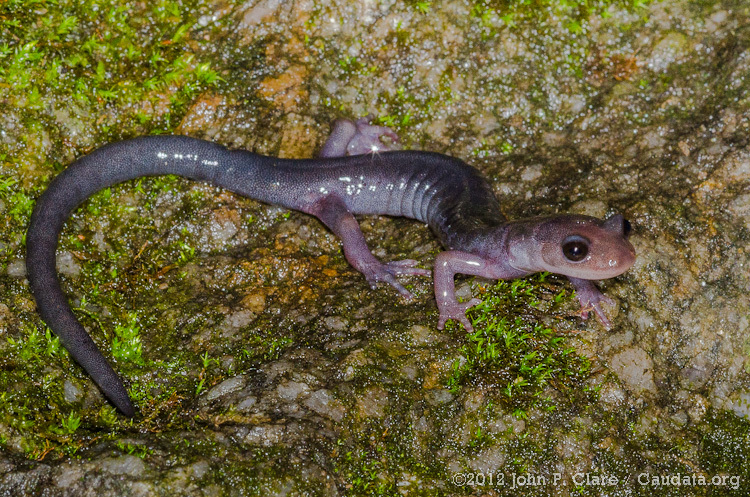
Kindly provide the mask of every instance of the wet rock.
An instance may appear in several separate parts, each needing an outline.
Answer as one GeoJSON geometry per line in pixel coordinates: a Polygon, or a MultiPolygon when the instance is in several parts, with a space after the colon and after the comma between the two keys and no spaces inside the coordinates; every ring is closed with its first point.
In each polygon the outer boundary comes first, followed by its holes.
{"type": "Polygon", "coordinates": [[[51,468],[45,464],[40,465],[27,471],[17,471],[4,474],[0,473],[0,490],[9,495],[28,495],[34,493],[37,489],[48,486],[50,479],[51,468]]]}
{"type": "Polygon", "coordinates": [[[69,379],[65,379],[63,386],[64,397],[67,402],[73,403],[78,402],[82,399],[83,395],[83,391],[69,379]]]}
{"type": "Polygon", "coordinates": [[[107,458],[99,461],[98,465],[102,470],[113,474],[134,477],[138,477],[142,475],[146,469],[146,466],[143,460],[135,456],[129,455],[125,455],[113,458],[107,458]]]}
{"type": "Polygon", "coordinates": [[[262,313],[265,309],[266,303],[265,295],[258,293],[255,293],[244,296],[240,304],[240,305],[246,308],[257,315],[262,313]]]}
{"type": "Polygon", "coordinates": [[[13,278],[25,278],[26,274],[26,270],[25,261],[21,260],[16,260],[8,264],[6,271],[8,275],[13,278]]]}
{"type": "Polygon", "coordinates": [[[323,389],[314,392],[304,401],[304,405],[315,412],[334,421],[339,422],[343,419],[346,413],[346,410],[342,403],[335,398],[330,391],[323,389]]]}
{"type": "Polygon", "coordinates": [[[448,403],[452,401],[454,397],[448,390],[440,388],[428,390],[426,394],[426,399],[428,403],[432,405],[436,405],[448,403]]]}
{"type": "Polygon", "coordinates": [[[440,340],[441,336],[433,329],[427,326],[421,325],[413,325],[409,331],[412,339],[415,345],[422,345],[420,346],[428,345],[440,340]]]}
{"type": "Polygon", "coordinates": [[[166,480],[175,493],[180,493],[184,494],[197,493],[199,489],[198,481],[209,471],[211,465],[206,461],[199,461],[188,466],[179,467],[174,469],[167,475],[166,480]]]}
{"type": "Polygon", "coordinates": [[[384,415],[389,403],[387,392],[383,389],[378,387],[372,387],[367,389],[357,398],[356,402],[357,410],[362,416],[367,417],[379,418],[384,415]]]}
{"type": "Polygon", "coordinates": [[[257,403],[257,397],[250,395],[245,397],[241,400],[237,406],[237,410],[241,412],[251,412],[257,403]]]}
{"type": "Polygon", "coordinates": [[[324,319],[324,323],[327,328],[333,331],[345,331],[348,327],[348,321],[339,316],[330,316],[325,318],[324,319]]]}
{"type": "Polygon", "coordinates": [[[750,392],[743,392],[730,401],[729,407],[734,413],[741,417],[746,418],[750,418],[750,392]]]}
{"type": "Polygon", "coordinates": [[[310,389],[309,385],[301,382],[291,381],[287,381],[278,385],[276,392],[280,399],[289,402],[298,400],[301,397],[305,396],[309,393],[310,389]]]}
{"type": "Polygon", "coordinates": [[[686,38],[682,33],[673,32],[667,34],[658,41],[646,62],[649,69],[656,71],[663,71],[676,61],[680,60],[685,54],[685,52],[688,48],[688,43],[686,38]]]}
{"type": "Polygon", "coordinates": [[[238,376],[226,380],[217,385],[209,390],[205,396],[205,401],[209,402],[228,394],[242,389],[245,385],[245,378],[238,376]]]}
{"type": "Polygon", "coordinates": [[[468,466],[473,471],[487,475],[496,474],[501,471],[506,461],[507,456],[501,448],[497,447],[491,447],[478,453],[476,457],[469,461],[468,466]]]}
{"type": "Polygon", "coordinates": [[[629,389],[639,393],[656,391],[656,386],[653,380],[653,362],[647,352],[638,347],[630,347],[615,355],[610,362],[610,367],[612,370],[629,389]]]}
{"type": "Polygon", "coordinates": [[[211,212],[210,218],[201,224],[200,243],[208,250],[217,250],[222,248],[235,237],[239,231],[241,220],[239,212],[235,209],[224,208],[220,208],[211,212]]]}
{"type": "Polygon", "coordinates": [[[7,324],[12,317],[11,312],[7,305],[0,303],[0,325],[7,325],[7,324]]]}
{"type": "Polygon", "coordinates": [[[363,349],[358,349],[351,352],[344,360],[341,366],[342,367],[343,377],[346,379],[351,379],[355,376],[357,368],[370,364],[372,364],[363,349]]]}
{"type": "Polygon", "coordinates": [[[612,408],[616,408],[622,405],[626,399],[626,392],[617,385],[611,383],[607,383],[601,388],[600,395],[600,400],[612,408]]]}
{"type": "Polygon", "coordinates": [[[80,266],[74,257],[72,253],[66,251],[62,253],[57,255],[56,262],[57,268],[60,273],[71,277],[75,277],[79,275],[81,270],[80,266]]]}
{"type": "Polygon", "coordinates": [[[286,430],[284,426],[278,425],[266,425],[253,427],[245,437],[244,442],[249,444],[269,447],[281,443],[284,439],[286,430]]]}
{"type": "Polygon", "coordinates": [[[248,325],[256,316],[252,311],[248,310],[241,310],[228,315],[225,320],[224,324],[229,328],[236,329],[241,328],[248,325]]]}

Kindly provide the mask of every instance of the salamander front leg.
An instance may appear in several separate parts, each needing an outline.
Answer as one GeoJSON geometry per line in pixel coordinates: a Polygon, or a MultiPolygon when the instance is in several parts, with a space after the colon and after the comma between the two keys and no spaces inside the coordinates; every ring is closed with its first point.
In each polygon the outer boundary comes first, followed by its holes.
{"type": "Polygon", "coordinates": [[[496,279],[500,277],[483,258],[473,254],[459,251],[446,251],[439,254],[436,259],[434,269],[434,282],[437,305],[440,313],[438,324],[438,329],[442,330],[447,320],[453,319],[461,323],[467,331],[471,332],[473,329],[466,315],[466,310],[482,302],[480,299],[475,298],[463,303],[458,302],[455,295],[455,285],[454,278],[456,273],[460,273],[496,279]]]}
{"type": "Polygon", "coordinates": [[[335,196],[328,196],[315,203],[307,212],[317,217],[342,240],[345,257],[352,266],[364,275],[372,288],[376,288],[377,283],[382,282],[388,283],[406,298],[413,298],[413,294],[406,289],[396,278],[397,275],[421,275],[428,276],[431,272],[426,269],[416,268],[417,260],[403,260],[383,263],[373,256],[367,245],[358,223],[341,199],[335,196]]]}
{"type": "Polygon", "coordinates": [[[585,320],[592,309],[604,327],[609,330],[613,325],[601,308],[600,303],[604,302],[610,305],[614,305],[615,301],[601,292],[592,281],[578,278],[568,277],[569,281],[575,286],[576,295],[581,305],[581,315],[585,320]]]}

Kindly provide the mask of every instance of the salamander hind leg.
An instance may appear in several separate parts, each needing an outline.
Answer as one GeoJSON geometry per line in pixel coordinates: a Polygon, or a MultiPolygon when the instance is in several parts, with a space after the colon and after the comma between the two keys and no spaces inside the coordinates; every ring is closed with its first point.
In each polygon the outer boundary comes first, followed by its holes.
{"type": "Polygon", "coordinates": [[[387,137],[394,143],[398,141],[398,135],[391,129],[383,126],[371,125],[372,115],[354,121],[347,119],[339,119],[334,122],[332,132],[319,153],[319,157],[339,157],[365,154],[391,150],[393,148],[382,141],[383,137],[387,137]]]}
{"type": "Polygon", "coordinates": [[[395,277],[401,275],[430,275],[430,270],[414,267],[418,261],[410,260],[403,260],[384,263],[378,260],[369,249],[357,221],[340,198],[332,195],[320,200],[310,207],[307,212],[317,217],[342,240],[344,253],[347,260],[352,266],[364,275],[370,285],[374,288],[378,283],[383,282],[390,285],[406,298],[413,298],[412,294],[395,277]]]}
{"type": "Polygon", "coordinates": [[[394,131],[387,127],[369,124],[373,116],[368,116],[355,121],[357,132],[350,141],[347,147],[347,155],[357,155],[392,150],[392,147],[385,144],[382,139],[385,137],[389,138],[393,143],[398,142],[398,136],[394,131]]]}

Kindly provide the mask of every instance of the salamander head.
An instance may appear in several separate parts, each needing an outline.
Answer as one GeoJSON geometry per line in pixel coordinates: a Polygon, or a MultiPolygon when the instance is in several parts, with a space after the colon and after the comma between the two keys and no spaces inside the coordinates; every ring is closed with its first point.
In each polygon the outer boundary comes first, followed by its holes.
{"type": "Polygon", "coordinates": [[[617,214],[605,220],[583,215],[562,215],[524,220],[513,223],[508,234],[507,242],[509,263],[514,268],[531,272],[546,271],[581,279],[595,280],[611,278],[620,275],[632,266],[636,257],[635,251],[628,239],[631,229],[630,223],[621,215],[617,214]]]}

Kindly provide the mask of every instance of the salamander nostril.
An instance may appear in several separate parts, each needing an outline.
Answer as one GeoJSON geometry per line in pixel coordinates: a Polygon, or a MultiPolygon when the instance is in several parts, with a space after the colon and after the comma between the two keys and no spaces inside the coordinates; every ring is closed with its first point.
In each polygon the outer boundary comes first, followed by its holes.
{"type": "Polygon", "coordinates": [[[623,234],[625,238],[628,238],[632,230],[632,226],[630,222],[626,219],[623,219],[623,234]]]}

